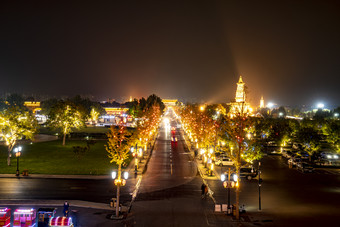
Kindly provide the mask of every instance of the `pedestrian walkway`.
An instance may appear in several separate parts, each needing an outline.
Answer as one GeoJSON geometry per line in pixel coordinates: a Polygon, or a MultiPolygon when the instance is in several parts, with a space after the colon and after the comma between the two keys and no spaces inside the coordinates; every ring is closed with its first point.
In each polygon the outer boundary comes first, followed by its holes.
{"type": "MultiPolygon", "coordinates": [[[[61,206],[64,204],[65,200],[31,200],[13,199],[7,200],[1,199],[0,202],[1,206],[53,206],[61,206]]],[[[99,203],[86,201],[74,200],[68,200],[69,204],[73,207],[91,208],[95,209],[112,210],[108,203],[99,203]]]]}

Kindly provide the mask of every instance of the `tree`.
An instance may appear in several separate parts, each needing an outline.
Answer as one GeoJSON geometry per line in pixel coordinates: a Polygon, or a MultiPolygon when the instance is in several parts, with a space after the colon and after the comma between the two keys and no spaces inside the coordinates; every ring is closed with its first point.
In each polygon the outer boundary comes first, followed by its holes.
{"type": "Polygon", "coordinates": [[[80,128],[85,126],[85,119],[83,114],[78,110],[79,108],[74,104],[70,102],[59,101],[52,107],[49,113],[48,118],[48,123],[51,127],[55,128],[60,129],[61,133],[63,136],[63,146],[65,145],[66,135],[67,135],[71,132],[73,128],[80,128]]]}
{"type": "MultiPolygon", "coordinates": [[[[226,117],[221,126],[221,130],[225,132],[225,137],[224,137],[232,148],[228,150],[229,156],[233,161],[234,163],[237,176],[240,176],[240,170],[242,163],[242,159],[248,162],[261,158],[261,154],[259,148],[254,141],[250,138],[247,139],[247,134],[252,130],[254,121],[248,116],[249,114],[248,112],[244,111],[243,104],[242,104],[240,112],[235,114],[233,118],[226,117]]],[[[236,191],[236,219],[239,219],[239,182],[237,182],[236,191]]]]}
{"type": "Polygon", "coordinates": [[[312,127],[301,127],[299,131],[297,133],[297,139],[301,142],[304,149],[309,155],[309,159],[311,162],[311,158],[315,151],[317,151],[320,147],[320,143],[321,137],[317,130],[312,127]]]}
{"type": "Polygon", "coordinates": [[[100,115],[100,113],[94,108],[91,109],[90,117],[91,121],[95,123],[97,122],[100,115]]]}
{"type": "Polygon", "coordinates": [[[17,94],[14,93],[14,94],[9,95],[6,99],[7,102],[9,106],[14,106],[23,107],[24,105],[24,99],[21,95],[17,94]]]}
{"type": "Polygon", "coordinates": [[[329,144],[338,152],[340,152],[340,121],[338,120],[330,120],[325,124],[324,131],[325,136],[326,134],[326,139],[329,144]]]}
{"type": "Polygon", "coordinates": [[[154,106],[158,106],[160,109],[161,113],[163,113],[165,106],[161,98],[154,94],[151,94],[146,100],[143,96],[140,100],[135,99],[131,102],[128,103],[129,109],[129,114],[136,118],[140,118],[144,116],[144,115],[148,110],[154,106]]]}
{"type": "Polygon", "coordinates": [[[77,106],[79,111],[84,115],[85,119],[93,120],[93,110],[97,116],[98,115],[96,119],[97,120],[99,116],[105,113],[105,111],[103,107],[97,102],[92,101],[88,98],[83,98],[79,95],[78,95],[73,98],[68,100],[68,101],[73,103],[77,106]]]}
{"type": "Polygon", "coordinates": [[[0,123],[1,135],[5,142],[8,147],[8,153],[7,164],[10,165],[11,152],[17,141],[23,138],[28,139],[33,139],[34,134],[36,130],[36,126],[37,124],[36,120],[32,114],[28,111],[26,111],[21,108],[17,106],[13,106],[1,112],[0,113],[0,123]]]}
{"type": "Polygon", "coordinates": [[[286,111],[284,107],[282,106],[281,105],[278,109],[279,117],[285,117],[286,115],[286,111]]]}
{"type": "Polygon", "coordinates": [[[112,126],[111,125],[110,130],[107,134],[108,139],[107,144],[105,146],[108,153],[108,157],[110,158],[110,163],[116,163],[118,167],[117,180],[117,194],[116,217],[120,216],[119,215],[119,199],[120,195],[121,175],[121,167],[122,165],[129,156],[130,142],[129,138],[130,134],[124,126],[120,125],[119,128],[112,126]]]}
{"type": "Polygon", "coordinates": [[[49,115],[50,112],[52,108],[56,105],[57,105],[60,100],[53,98],[52,98],[41,102],[41,113],[45,115],[49,115]]]}

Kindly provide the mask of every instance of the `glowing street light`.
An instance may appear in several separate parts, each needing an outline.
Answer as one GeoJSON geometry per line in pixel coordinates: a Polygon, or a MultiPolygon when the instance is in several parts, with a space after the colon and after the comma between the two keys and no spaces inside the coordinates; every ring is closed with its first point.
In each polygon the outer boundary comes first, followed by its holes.
{"type": "Polygon", "coordinates": [[[205,109],[204,105],[201,105],[200,107],[200,111],[204,111],[205,109]]]}
{"type": "Polygon", "coordinates": [[[14,147],[14,151],[17,158],[17,165],[16,176],[17,176],[21,175],[19,173],[19,158],[21,154],[22,147],[20,146],[15,148],[14,147]]]}
{"type": "Polygon", "coordinates": [[[323,109],[324,108],[324,104],[322,103],[318,103],[317,106],[318,109],[323,109]]]}
{"type": "Polygon", "coordinates": [[[267,104],[267,108],[273,108],[274,107],[274,103],[270,102],[267,104]]]}
{"type": "Polygon", "coordinates": [[[228,201],[227,214],[231,214],[230,196],[230,188],[237,188],[238,186],[238,176],[235,174],[231,174],[231,169],[229,168],[228,174],[222,174],[221,176],[221,180],[223,183],[224,188],[227,188],[228,196],[228,201]]]}

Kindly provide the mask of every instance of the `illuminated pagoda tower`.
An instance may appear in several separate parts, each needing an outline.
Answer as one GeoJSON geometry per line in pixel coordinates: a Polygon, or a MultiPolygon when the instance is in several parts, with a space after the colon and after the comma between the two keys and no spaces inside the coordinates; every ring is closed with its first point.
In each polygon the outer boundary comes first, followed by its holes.
{"type": "Polygon", "coordinates": [[[261,97],[260,104],[260,108],[259,106],[260,109],[265,108],[264,104],[264,100],[262,95],[261,97]]]}
{"type": "Polygon", "coordinates": [[[230,103],[229,102],[230,107],[230,111],[229,113],[231,118],[237,114],[243,114],[247,113],[248,114],[252,112],[252,108],[251,108],[249,103],[246,102],[245,84],[242,79],[242,77],[241,75],[237,84],[236,94],[235,101],[230,103]]]}

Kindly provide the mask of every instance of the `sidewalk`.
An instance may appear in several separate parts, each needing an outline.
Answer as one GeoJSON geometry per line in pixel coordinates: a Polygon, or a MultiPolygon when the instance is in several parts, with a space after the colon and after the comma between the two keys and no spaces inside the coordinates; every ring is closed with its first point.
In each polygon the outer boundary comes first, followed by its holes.
{"type": "Polygon", "coordinates": [[[192,144],[190,144],[190,143],[187,136],[184,131],[185,130],[181,130],[184,141],[187,148],[196,164],[202,178],[204,179],[215,180],[219,180],[220,178],[219,174],[218,173],[215,169],[212,171],[213,173],[211,176],[208,172],[208,170],[201,161],[196,158],[195,155],[194,149],[192,149],[192,144]]]}
{"type": "MultiPolygon", "coordinates": [[[[8,206],[54,206],[62,206],[65,201],[66,200],[33,200],[13,199],[8,200],[4,199],[0,199],[0,202],[1,206],[7,205],[8,206]]],[[[84,201],[76,200],[68,200],[69,204],[74,207],[90,208],[97,209],[107,210],[111,210],[114,209],[110,207],[108,203],[100,203],[84,201]]]]}
{"type": "MultiPolygon", "coordinates": [[[[212,210],[210,215],[212,216],[216,223],[213,223],[219,225],[219,224],[228,226],[247,227],[258,225],[263,226],[272,226],[273,222],[273,218],[268,217],[271,216],[264,211],[258,212],[254,212],[240,213],[240,220],[236,220],[234,216],[227,215],[226,212],[216,212],[212,210]]],[[[190,153],[197,166],[197,168],[203,181],[208,187],[210,193],[210,197],[213,201],[215,205],[223,205],[221,204],[217,204],[215,199],[213,195],[214,193],[210,188],[206,180],[220,180],[220,177],[215,168],[212,175],[208,174],[208,170],[200,160],[195,157],[194,149],[192,149],[192,146],[187,137],[184,131],[181,131],[184,141],[185,145],[190,153]]]]}

